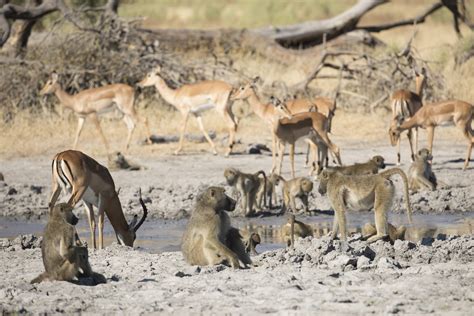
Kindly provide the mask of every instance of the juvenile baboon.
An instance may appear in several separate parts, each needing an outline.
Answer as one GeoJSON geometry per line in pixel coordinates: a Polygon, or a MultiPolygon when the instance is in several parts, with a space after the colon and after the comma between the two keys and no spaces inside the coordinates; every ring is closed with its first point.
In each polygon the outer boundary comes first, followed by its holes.
{"type": "Polygon", "coordinates": [[[234,168],[227,168],[224,172],[224,176],[228,185],[235,187],[240,194],[241,200],[241,207],[244,212],[245,216],[250,216],[254,214],[253,207],[256,200],[256,196],[260,185],[259,175],[262,174],[265,181],[263,182],[264,186],[264,192],[266,192],[266,177],[264,171],[259,171],[253,174],[244,173],[234,168]]]}
{"type": "Polygon", "coordinates": [[[261,238],[259,234],[255,232],[253,232],[246,238],[244,244],[246,252],[251,254],[254,255],[258,255],[257,251],[256,250],[256,246],[261,243],[261,238]]]}
{"type": "MultiPolygon", "coordinates": [[[[304,238],[309,236],[313,236],[313,230],[311,226],[295,219],[294,222],[294,237],[299,237],[304,238]]],[[[289,247],[292,244],[291,239],[291,217],[290,217],[285,225],[282,226],[282,236],[289,247]]]]}
{"type": "Polygon", "coordinates": [[[360,175],[377,174],[379,170],[385,168],[384,158],[380,155],[376,155],[368,161],[364,163],[357,163],[353,165],[345,166],[340,166],[328,167],[331,169],[339,172],[345,175],[360,175]]]}
{"type": "Polygon", "coordinates": [[[269,177],[263,178],[258,177],[260,182],[258,190],[256,194],[256,203],[257,209],[262,209],[262,202],[265,207],[272,209],[272,206],[277,204],[277,200],[276,187],[278,186],[280,179],[279,175],[275,174],[276,173],[271,173],[269,177]],[[268,198],[268,203],[266,202],[268,198]],[[273,205],[272,204],[273,201],[273,205]]]}
{"type": "Polygon", "coordinates": [[[62,203],[56,205],[50,209],[50,216],[44,231],[44,235],[41,247],[44,266],[46,271],[30,282],[33,283],[38,283],[44,280],[74,281],[81,274],[90,276],[91,272],[90,266],[87,260],[87,248],[77,246],[76,232],[75,225],[77,224],[78,218],[72,213],[72,207],[66,203],[62,203]]]}
{"type": "MultiPolygon", "coordinates": [[[[397,228],[393,225],[390,223],[388,223],[388,234],[391,242],[392,241],[393,242],[398,239],[402,240],[406,239],[405,238],[406,227],[404,226],[403,225],[397,228]]],[[[367,223],[363,226],[362,230],[362,234],[364,239],[367,239],[377,234],[377,231],[375,225],[371,223],[367,223]]]]}
{"type": "Polygon", "coordinates": [[[297,196],[302,202],[304,207],[304,212],[309,212],[308,197],[313,188],[313,184],[311,180],[304,177],[300,177],[292,179],[287,181],[280,176],[280,179],[283,183],[283,190],[282,188],[283,196],[283,203],[282,212],[286,212],[289,208],[293,212],[297,211],[296,204],[296,200],[297,196]]]}
{"type": "Polygon", "coordinates": [[[400,175],[404,184],[404,192],[409,223],[411,223],[411,208],[409,200],[408,187],[408,181],[404,172],[398,168],[394,168],[375,175],[349,176],[344,175],[339,172],[327,169],[322,171],[319,178],[320,182],[318,191],[321,195],[328,193],[328,197],[335,212],[333,228],[331,238],[335,239],[339,229],[341,233],[341,240],[347,241],[346,218],[346,211],[353,210],[369,210],[374,208],[375,218],[375,223],[377,234],[367,240],[371,242],[381,239],[388,235],[387,213],[392,204],[395,191],[395,187],[390,177],[396,174],[400,175]]]}
{"type": "Polygon", "coordinates": [[[422,189],[426,189],[435,190],[437,186],[437,180],[432,170],[431,164],[433,158],[429,150],[425,148],[419,150],[416,156],[414,161],[410,167],[408,172],[409,188],[414,191],[422,189]]]}
{"type": "Polygon", "coordinates": [[[112,154],[112,158],[109,157],[108,162],[108,169],[113,171],[118,170],[129,170],[133,171],[142,169],[142,167],[136,164],[129,162],[121,152],[115,152],[112,154]]]}
{"type": "Polygon", "coordinates": [[[225,264],[230,265],[234,268],[240,268],[239,259],[245,266],[252,263],[250,258],[246,252],[239,230],[231,226],[230,219],[226,211],[234,211],[236,202],[225,194],[225,189],[220,187],[210,187],[198,197],[195,209],[192,213],[183,236],[182,245],[181,249],[184,257],[187,262],[192,265],[206,265],[225,264]]]}

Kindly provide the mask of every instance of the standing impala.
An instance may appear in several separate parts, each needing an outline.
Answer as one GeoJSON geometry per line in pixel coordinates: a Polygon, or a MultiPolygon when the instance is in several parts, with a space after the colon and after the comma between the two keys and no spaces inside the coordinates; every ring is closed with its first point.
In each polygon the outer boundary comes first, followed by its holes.
{"type": "Polygon", "coordinates": [[[196,117],[200,129],[203,134],[210,145],[214,154],[217,154],[215,145],[204,128],[201,115],[201,113],[214,107],[222,117],[229,130],[229,141],[228,148],[225,154],[227,156],[231,153],[234,141],[237,125],[232,112],[229,97],[233,89],[231,85],[225,82],[216,80],[210,81],[204,81],[193,84],[184,85],[177,89],[173,89],[169,87],[160,75],[161,67],[158,66],[146,75],[144,79],[137,84],[141,87],[155,86],[158,91],[165,101],[174,106],[181,114],[183,119],[181,127],[179,145],[175,152],[176,156],[182,150],[183,144],[184,134],[186,130],[187,122],[190,114],[196,117]]]}
{"type": "MultiPolygon", "coordinates": [[[[277,175],[281,173],[284,152],[287,143],[290,144],[290,160],[292,177],[295,178],[294,161],[294,154],[295,144],[298,139],[302,137],[310,138],[314,143],[329,149],[339,165],[341,165],[340,153],[339,148],[328,138],[328,121],[327,117],[317,112],[306,112],[289,115],[287,114],[282,116],[282,113],[286,107],[283,103],[276,98],[271,97],[272,104],[277,111],[275,113],[275,119],[273,121],[273,131],[279,142],[279,158],[277,175]]],[[[317,163],[321,168],[321,160],[317,163]]],[[[323,161],[327,158],[323,156],[321,159],[323,161]]]]}
{"type": "MultiPolygon", "coordinates": [[[[421,73],[415,71],[416,93],[405,89],[395,91],[392,95],[391,100],[392,116],[391,127],[395,127],[409,119],[422,107],[423,89],[425,85],[425,70],[423,67],[421,73]]],[[[412,135],[412,129],[408,129],[407,135],[411,152],[411,161],[414,161],[415,154],[418,150],[418,128],[416,126],[412,135]],[[415,148],[413,148],[413,135],[415,140],[415,148]]],[[[400,165],[401,158],[400,151],[400,138],[397,139],[397,165],[400,165]]]]}
{"type": "MultiPolygon", "coordinates": [[[[272,133],[272,170],[274,170],[276,166],[277,138],[273,129],[274,121],[278,119],[278,116],[275,116],[275,107],[271,104],[262,103],[256,93],[255,83],[260,79],[257,77],[250,82],[239,87],[231,96],[231,100],[246,100],[252,108],[255,114],[267,123],[272,133]]],[[[330,129],[330,123],[334,115],[335,107],[335,102],[332,102],[329,98],[317,97],[312,100],[300,99],[289,100],[285,101],[285,109],[292,114],[307,112],[314,107],[322,114],[327,117],[327,128],[330,129]]],[[[324,150],[327,156],[327,148],[322,148],[318,144],[318,151],[319,157],[324,150]]],[[[315,144],[309,139],[309,144],[315,144]]]]}
{"type": "Polygon", "coordinates": [[[412,117],[404,123],[390,128],[389,132],[392,144],[393,147],[398,140],[402,131],[415,127],[420,127],[428,130],[428,148],[431,153],[432,151],[434,135],[434,130],[436,126],[454,123],[462,132],[468,142],[468,147],[463,170],[467,168],[470,160],[474,139],[474,133],[471,125],[472,123],[474,110],[472,105],[466,102],[458,100],[451,100],[425,105],[412,117]]]}
{"type": "MultiPolygon", "coordinates": [[[[133,131],[138,120],[137,114],[134,107],[134,89],[128,85],[124,84],[112,84],[97,88],[86,89],[74,95],[69,94],[63,90],[58,82],[59,77],[57,73],[53,72],[50,78],[40,92],[40,95],[55,94],[63,106],[72,110],[78,117],[78,125],[74,142],[73,149],[76,149],[79,137],[83,128],[86,118],[90,118],[94,123],[109,155],[109,147],[101,128],[98,118],[98,114],[108,111],[113,110],[115,106],[124,115],[123,119],[128,129],[125,151],[128,149],[133,131]]],[[[148,139],[151,137],[146,118],[144,122],[147,129],[148,139]]]]}
{"type": "Polygon", "coordinates": [[[79,151],[68,150],[57,154],[53,159],[52,166],[52,193],[49,204],[50,208],[54,206],[62,190],[72,193],[68,203],[73,207],[82,199],[84,203],[90,227],[92,244],[96,249],[96,242],[95,235],[96,225],[93,206],[98,207],[99,244],[99,248],[103,249],[103,235],[104,213],[106,214],[116,234],[117,239],[120,244],[132,247],[136,237],[136,233],[147,217],[148,212],[140,196],[140,202],[143,208],[144,213],[138,224],[136,214],[129,225],[124,216],[120,201],[116,192],[114,182],[107,168],[101,165],[96,161],[90,157],[79,151]]]}

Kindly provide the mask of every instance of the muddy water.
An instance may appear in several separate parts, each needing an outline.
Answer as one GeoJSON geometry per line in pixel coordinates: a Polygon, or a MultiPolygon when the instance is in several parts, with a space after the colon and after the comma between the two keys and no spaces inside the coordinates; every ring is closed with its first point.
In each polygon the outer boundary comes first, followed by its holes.
{"type": "MultiPolygon", "coordinates": [[[[406,239],[417,242],[424,237],[435,237],[439,234],[453,235],[474,234],[474,212],[465,214],[433,215],[426,214],[414,215],[412,225],[407,225],[406,215],[400,214],[390,214],[389,222],[397,226],[402,225],[407,226],[406,239]]],[[[147,221],[139,231],[136,245],[149,252],[156,253],[179,250],[181,237],[186,224],[186,220],[170,221],[147,221]]],[[[261,252],[285,246],[281,232],[281,226],[285,224],[287,219],[285,216],[277,217],[254,218],[248,219],[234,218],[232,223],[247,232],[259,232],[263,243],[257,247],[257,251],[261,252]]],[[[41,235],[45,224],[44,222],[28,222],[12,220],[0,217],[0,238],[13,238],[21,234],[30,234],[41,235]]],[[[315,238],[328,234],[332,227],[333,215],[317,214],[319,215],[306,217],[298,216],[297,219],[309,224],[313,227],[315,238]]],[[[348,215],[348,224],[349,232],[360,232],[363,225],[368,222],[373,222],[373,213],[353,213],[348,215]]],[[[77,226],[81,239],[89,242],[90,238],[89,228],[86,221],[83,217],[77,226]]],[[[104,233],[105,246],[116,240],[114,233],[106,218],[104,233]]]]}

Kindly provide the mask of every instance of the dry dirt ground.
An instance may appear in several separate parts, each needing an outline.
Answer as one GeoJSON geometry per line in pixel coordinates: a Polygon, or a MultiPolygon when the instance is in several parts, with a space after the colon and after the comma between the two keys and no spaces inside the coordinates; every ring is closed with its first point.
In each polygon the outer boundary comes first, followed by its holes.
{"type": "MultiPolygon", "coordinates": [[[[57,313],[61,312],[114,313],[136,314],[153,312],[176,313],[252,313],[306,314],[310,312],[360,314],[376,313],[443,314],[470,314],[474,305],[474,238],[472,234],[463,236],[440,236],[440,241],[416,243],[398,241],[393,245],[381,241],[368,245],[354,237],[347,251],[342,251],[337,241],[331,245],[327,237],[299,240],[294,250],[281,249],[267,251],[254,258],[255,268],[236,270],[222,266],[196,268],[187,265],[179,252],[148,253],[142,249],[125,248],[114,244],[103,250],[89,251],[92,268],[106,277],[108,282],[97,286],[80,286],[64,282],[47,282],[32,286],[28,282],[43,270],[38,241],[18,240],[14,242],[2,240],[0,247],[2,272],[0,276],[0,305],[3,312],[57,313]]],[[[223,169],[230,166],[251,172],[261,169],[268,171],[271,165],[271,155],[234,155],[228,158],[190,150],[185,156],[130,156],[132,160],[146,167],[146,170],[112,172],[127,216],[140,212],[136,191],[141,187],[152,219],[174,219],[186,217],[191,210],[198,191],[209,185],[224,185],[223,169]]],[[[50,190],[50,157],[41,156],[33,158],[0,159],[1,172],[5,175],[5,183],[0,183],[0,217],[45,221],[46,208],[50,190]]],[[[434,172],[448,186],[435,192],[424,192],[411,195],[415,213],[444,214],[455,213],[472,219],[474,186],[474,164],[466,171],[461,171],[462,163],[459,159],[465,156],[465,144],[461,141],[440,141],[434,144],[434,172]]],[[[376,154],[385,155],[389,163],[395,160],[394,150],[384,142],[357,142],[345,143],[335,139],[342,148],[343,163],[364,161],[376,154]]],[[[329,203],[314,190],[310,205],[311,210],[329,210],[329,203]]],[[[296,162],[299,175],[305,175],[308,170],[303,168],[303,155],[298,155],[296,162]]],[[[399,192],[392,212],[405,212],[399,192]]],[[[288,157],[285,157],[284,176],[288,177],[288,157]]],[[[408,160],[406,147],[402,153],[404,161],[408,160]]],[[[401,167],[407,171],[408,163],[401,167]]],[[[82,207],[77,212],[82,215],[82,207]]]]}

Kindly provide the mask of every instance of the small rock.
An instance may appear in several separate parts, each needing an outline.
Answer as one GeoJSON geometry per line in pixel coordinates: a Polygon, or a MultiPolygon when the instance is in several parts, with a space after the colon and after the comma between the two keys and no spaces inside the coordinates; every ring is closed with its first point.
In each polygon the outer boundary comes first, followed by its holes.
{"type": "Polygon", "coordinates": [[[7,195],[16,195],[18,193],[16,189],[12,187],[10,187],[7,193],[7,195]]]}
{"type": "Polygon", "coordinates": [[[396,239],[394,243],[394,247],[395,251],[400,252],[404,252],[415,248],[416,246],[415,244],[409,241],[404,241],[396,239]]]}
{"type": "Polygon", "coordinates": [[[11,245],[16,249],[20,250],[21,249],[32,249],[39,248],[41,247],[42,237],[38,237],[34,235],[30,234],[26,234],[28,235],[20,235],[11,241],[11,245]]]}
{"type": "Polygon", "coordinates": [[[367,257],[363,255],[357,259],[357,268],[359,269],[363,267],[365,267],[369,265],[371,260],[367,257]]]}
{"type": "Polygon", "coordinates": [[[355,267],[357,264],[357,259],[344,254],[343,254],[341,255],[340,255],[333,260],[329,262],[328,261],[329,266],[334,267],[339,267],[343,269],[348,265],[351,265],[355,267]]]}
{"type": "Polygon", "coordinates": [[[192,275],[182,272],[183,271],[179,271],[174,275],[177,277],[183,278],[184,277],[189,277],[192,275]]]}
{"type": "Polygon", "coordinates": [[[421,245],[427,246],[431,246],[434,240],[434,238],[430,237],[423,237],[421,241],[420,242],[421,245]]]}
{"type": "Polygon", "coordinates": [[[40,186],[31,185],[30,188],[30,190],[37,194],[41,194],[42,193],[42,189],[44,189],[40,186]]]}
{"type": "Polygon", "coordinates": [[[383,258],[380,258],[377,264],[377,267],[381,269],[396,269],[394,268],[400,269],[401,267],[400,263],[395,260],[391,258],[385,257],[381,257],[383,258]]]}

